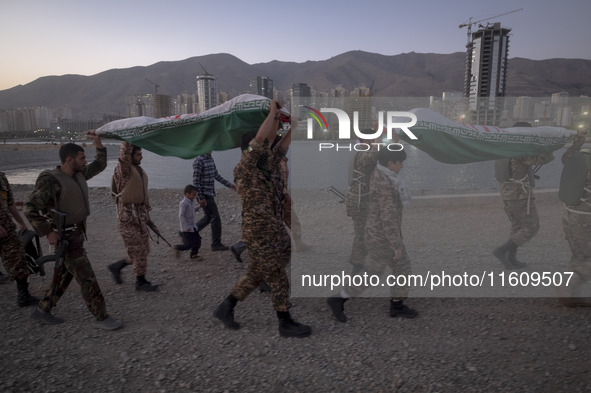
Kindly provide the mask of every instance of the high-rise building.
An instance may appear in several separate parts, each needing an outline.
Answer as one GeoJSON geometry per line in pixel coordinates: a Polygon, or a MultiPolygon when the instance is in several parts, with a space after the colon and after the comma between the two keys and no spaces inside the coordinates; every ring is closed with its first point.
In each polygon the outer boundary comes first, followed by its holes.
{"type": "Polygon", "coordinates": [[[514,106],[513,107],[513,119],[517,121],[524,121],[529,122],[532,120],[533,112],[533,108],[534,100],[530,97],[526,96],[522,96],[517,98],[514,106]]]}
{"type": "MultiPolygon", "coordinates": [[[[310,105],[311,93],[311,87],[305,83],[296,83],[292,85],[290,100],[291,102],[291,113],[295,115],[296,117],[300,117],[301,115],[302,106],[306,105],[310,105]]],[[[298,123],[297,129],[293,131],[294,136],[305,135],[306,126],[304,121],[298,123]]]]}
{"type": "Polygon", "coordinates": [[[217,82],[215,76],[207,73],[206,74],[197,76],[197,97],[198,103],[199,113],[203,112],[213,107],[217,106],[217,82]]]}
{"type": "Polygon", "coordinates": [[[146,116],[156,118],[160,118],[170,116],[173,114],[173,110],[172,97],[168,95],[156,94],[147,93],[149,94],[141,94],[126,96],[127,115],[130,117],[146,116]]]}
{"type": "Polygon", "coordinates": [[[257,76],[250,79],[250,93],[264,96],[268,98],[273,99],[273,80],[267,77],[263,76],[257,76]]]}
{"type": "Polygon", "coordinates": [[[498,125],[501,119],[502,104],[499,97],[504,97],[506,92],[506,79],[510,29],[501,27],[499,22],[485,26],[472,34],[472,40],[467,46],[464,94],[469,100],[469,108],[471,112],[473,122],[477,124],[483,124],[498,125]]]}

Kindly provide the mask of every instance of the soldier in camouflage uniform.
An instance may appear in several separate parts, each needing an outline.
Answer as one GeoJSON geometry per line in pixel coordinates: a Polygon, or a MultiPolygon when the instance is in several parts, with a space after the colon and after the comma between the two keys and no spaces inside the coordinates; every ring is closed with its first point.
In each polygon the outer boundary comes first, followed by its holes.
{"type": "Polygon", "coordinates": [[[239,300],[243,300],[264,281],[270,286],[273,305],[279,319],[279,332],[281,336],[302,337],[311,335],[311,327],[295,322],[290,316],[289,283],[285,268],[286,258],[283,241],[286,232],[281,216],[281,205],[277,192],[278,188],[273,182],[279,175],[273,172],[278,170],[281,153],[277,154],[269,148],[279,127],[280,107],[278,102],[271,100],[269,114],[260,127],[253,140],[251,134],[244,137],[242,146],[243,150],[241,160],[234,170],[235,180],[242,204],[242,237],[249,253],[249,266],[246,275],[239,279],[228,296],[214,311],[214,316],[222,321],[229,329],[239,329],[240,325],[234,319],[234,308],[239,300]]]}
{"type": "MultiPolygon", "coordinates": [[[[286,260],[286,264],[289,263],[291,252],[291,237],[293,238],[297,251],[305,251],[311,247],[302,241],[301,224],[296,214],[292,209],[293,201],[288,189],[288,184],[289,170],[287,164],[288,160],[286,156],[289,145],[291,141],[291,129],[283,138],[277,137],[272,148],[275,158],[275,162],[278,162],[278,166],[271,167],[272,172],[272,181],[276,188],[275,195],[281,208],[281,219],[287,228],[289,228],[291,235],[285,230],[281,232],[281,237],[280,242],[284,251],[284,257],[286,260]]],[[[241,253],[247,249],[242,239],[230,247],[237,261],[242,262],[241,253]]],[[[269,290],[263,283],[262,290],[267,291],[269,290]]]]}
{"type": "MultiPolygon", "coordinates": [[[[403,204],[411,199],[403,182],[397,175],[403,166],[403,162],[406,158],[406,154],[403,150],[397,151],[381,150],[377,156],[378,162],[370,177],[368,204],[368,213],[365,231],[365,239],[368,251],[368,257],[363,267],[368,276],[375,275],[380,276],[388,265],[394,275],[411,275],[411,265],[402,238],[401,228],[403,204]]],[[[389,313],[390,317],[414,318],[418,315],[416,311],[403,304],[408,295],[409,287],[392,286],[389,313]]],[[[336,319],[341,322],[346,322],[347,318],[344,312],[344,303],[351,297],[359,296],[367,287],[361,286],[351,286],[343,289],[339,295],[327,299],[328,305],[336,319]]]]}
{"type": "Polygon", "coordinates": [[[122,285],[121,271],[127,264],[132,264],[136,279],[135,290],[140,291],[152,292],[157,290],[158,286],[150,283],[145,277],[147,269],[147,259],[150,249],[148,228],[146,223],[150,221],[149,212],[151,208],[148,196],[148,180],[147,175],[140,166],[142,158],[142,151],[139,147],[132,145],[127,142],[122,142],[117,166],[114,172],[113,180],[117,205],[117,215],[120,232],[129,256],[108,266],[116,283],[122,285]]]}
{"type": "Polygon", "coordinates": [[[527,265],[517,260],[516,255],[518,247],[522,246],[534,237],[539,229],[539,218],[535,203],[535,198],[533,192],[533,177],[532,166],[547,164],[554,159],[553,153],[549,152],[534,156],[525,156],[508,159],[510,178],[507,182],[500,182],[500,193],[504,204],[504,208],[511,224],[509,239],[505,244],[495,249],[493,253],[503,264],[508,269],[515,269],[522,268],[527,265]]]}
{"type": "Polygon", "coordinates": [[[27,228],[25,223],[14,203],[13,194],[8,181],[4,173],[0,172],[0,257],[10,278],[16,281],[17,289],[17,302],[20,307],[25,307],[35,305],[40,301],[31,295],[28,290],[28,282],[29,270],[25,261],[25,253],[17,231],[17,228],[12,218],[16,220],[20,227],[20,232],[25,232],[27,228]]]}
{"type": "Polygon", "coordinates": [[[56,305],[74,277],[78,283],[82,296],[88,309],[96,319],[95,326],[107,330],[116,329],[123,325],[121,321],[108,316],[104,299],[97,280],[83,246],[86,234],[86,219],[90,212],[87,180],[104,170],[107,163],[107,152],[93,129],[87,133],[87,137],[93,139],[93,143],[96,148],[96,156],[94,161],[87,165],[84,149],[76,144],[70,143],[63,145],[59,152],[61,163],[56,169],[42,172],[37,179],[35,188],[25,205],[24,213],[39,236],[47,236],[48,243],[56,247],[58,243],[57,220],[51,210],[56,209],[66,214],[66,235],[68,242],[64,264],[65,271],[61,276],[56,292],[53,296],[51,288],[30,316],[43,324],[58,324],[64,321],[50,313],[52,306],[56,305]]]}
{"type": "MultiPolygon", "coordinates": [[[[574,273],[572,280],[569,284],[568,291],[560,299],[565,306],[570,307],[576,307],[580,306],[591,307],[591,299],[580,296],[579,290],[582,285],[591,279],[591,170],[587,170],[582,196],[579,203],[574,205],[565,205],[565,207],[562,219],[565,237],[569,244],[572,253],[570,266],[574,273]]],[[[562,163],[565,164],[572,158],[575,153],[579,152],[586,138],[584,133],[580,132],[575,138],[574,143],[565,152],[562,157],[562,163]]]]}
{"type": "Polygon", "coordinates": [[[365,240],[365,228],[367,220],[368,208],[368,197],[369,193],[370,177],[377,164],[377,157],[378,151],[375,149],[366,151],[358,152],[355,156],[353,164],[353,175],[349,191],[346,197],[345,202],[347,213],[353,220],[354,236],[350,258],[350,262],[353,266],[353,275],[360,271],[365,262],[367,251],[365,240]]]}

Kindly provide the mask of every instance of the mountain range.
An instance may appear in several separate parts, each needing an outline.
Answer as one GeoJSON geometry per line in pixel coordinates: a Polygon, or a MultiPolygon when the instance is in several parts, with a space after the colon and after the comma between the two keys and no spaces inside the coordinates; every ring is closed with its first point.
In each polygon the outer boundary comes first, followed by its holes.
{"type": "MultiPolygon", "coordinates": [[[[410,97],[440,96],[443,91],[463,91],[465,52],[446,54],[420,53],[413,52],[390,56],[360,51],[350,51],[323,61],[307,61],[303,63],[275,61],[250,65],[230,54],[213,54],[169,62],[160,62],[147,66],[139,66],[123,69],[113,69],[90,76],[75,75],[45,76],[27,84],[0,91],[0,110],[37,106],[56,108],[69,105],[77,119],[99,118],[105,115],[125,115],[125,95],[154,93],[154,85],[147,80],[153,81],[159,85],[158,93],[175,96],[184,92],[196,93],[196,76],[206,71],[217,77],[218,91],[226,91],[233,96],[248,91],[250,78],[256,76],[266,76],[272,79],[275,87],[285,92],[295,83],[305,83],[318,90],[329,89],[340,85],[349,91],[360,85],[373,86],[376,96],[410,97]]],[[[507,96],[549,97],[553,92],[566,91],[571,96],[591,95],[591,60],[569,59],[532,60],[523,58],[512,58],[508,60],[507,96]]]]}

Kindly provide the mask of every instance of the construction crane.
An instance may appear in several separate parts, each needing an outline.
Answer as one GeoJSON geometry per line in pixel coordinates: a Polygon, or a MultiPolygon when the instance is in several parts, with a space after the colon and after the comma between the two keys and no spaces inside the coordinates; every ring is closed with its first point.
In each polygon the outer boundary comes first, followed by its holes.
{"type": "Polygon", "coordinates": [[[468,44],[470,43],[471,39],[472,32],[471,31],[472,25],[502,16],[510,14],[523,10],[523,8],[522,8],[507,12],[501,14],[486,18],[476,21],[472,21],[473,17],[470,17],[468,22],[459,25],[459,28],[462,28],[467,27],[467,40],[468,44]]]}
{"type": "Polygon", "coordinates": [[[153,84],[155,88],[155,94],[158,94],[158,89],[160,86],[156,83],[147,78],[145,78],[145,80],[153,84]]]}
{"type": "Polygon", "coordinates": [[[204,66],[200,63],[199,64],[203,70],[205,74],[203,75],[209,76],[211,75],[204,66]]]}

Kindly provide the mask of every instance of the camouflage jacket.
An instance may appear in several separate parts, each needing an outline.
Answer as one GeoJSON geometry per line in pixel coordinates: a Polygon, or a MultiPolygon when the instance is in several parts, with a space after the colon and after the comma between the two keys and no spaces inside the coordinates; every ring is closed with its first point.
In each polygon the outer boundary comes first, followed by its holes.
{"type": "Polygon", "coordinates": [[[379,169],[374,169],[370,179],[368,206],[368,215],[366,225],[366,241],[368,249],[373,250],[382,250],[385,255],[389,255],[395,250],[400,249],[403,245],[401,228],[402,220],[403,204],[398,191],[386,174],[382,173],[379,169]]]}
{"type": "MultiPolygon", "coordinates": [[[[114,171],[113,179],[116,189],[120,192],[124,189],[131,177],[131,171],[133,170],[132,153],[132,145],[127,142],[122,142],[120,149],[120,154],[118,160],[118,164],[114,171]]],[[[144,203],[140,205],[134,205],[122,202],[121,198],[117,198],[118,217],[120,221],[127,222],[135,215],[139,215],[146,219],[141,222],[149,219],[148,213],[151,209],[148,193],[146,191],[144,197],[144,203]]],[[[140,166],[136,166],[142,177],[143,171],[140,166]]],[[[145,188],[147,191],[147,182],[145,188]]]]}
{"type": "Polygon", "coordinates": [[[12,216],[9,210],[9,207],[14,204],[13,194],[8,181],[4,173],[0,172],[0,224],[8,233],[15,231],[17,227],[12,218],[12,216]]]}
{"type": "Polygon", "coordinates": [[[279,208],[275,210],[281,217],[283,207],[283,203],[286,197],[286,193],[288,193],[288,177],[289,175],[286,156],[287,150],[278,145],[272,149],[272,158],[269,159],[269,168],[271,171],[271,176],[272,182],[275,188],[275,193],[276,203],[279,208]]]}
{"type": "Polygon", "coordinates": [[[551,152],[547,152],[536,156],[523,156],[509,159],[510,172],[512,181],[506,182],[502,182],[500,185],[500,192],[503,200],[517,200],[533,198],[533,191],[530,183],[528,174],[532,166],[545,164],[550,162],[555,158],[551,152]]]}
{"type": "MultiPolygon", "coordinates": [[[[38,235],[45,236],[52,231],[57,229],[57,224],[52,221],[48,213],[58,205],[55,199],[60,197],[61,187],[59,182],[48,172],[44,170],[39,176],[36,182],[35,187],[29,199],[24,206],[24,213],[27,218],[38,235]]],[[[96,154],[95,159],[92,163],[88,164],[82,169],[81,173],[86,180],[90,179],[105,169],[107,165],[107,150],[104,148],[96,148],[96,154]]]]}
{"type": "Polygon", "coordinates": [[[273,182],[280,177],[278,161],[281,154],[276,155],[265,145],[261,145],[254,138],[249,145],[249,149],[244,151],[240,161],[234,170],[235,183],[242,203],[242,236],[245,241],[272,239],[280,231],[282,223],[281,218],[281,207],[277,196],[278,186],[273,182]],[[267,178],[258,166],[259,160],[264,160],[266,155],[268,166],[272,174],[267,178]]]}

